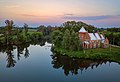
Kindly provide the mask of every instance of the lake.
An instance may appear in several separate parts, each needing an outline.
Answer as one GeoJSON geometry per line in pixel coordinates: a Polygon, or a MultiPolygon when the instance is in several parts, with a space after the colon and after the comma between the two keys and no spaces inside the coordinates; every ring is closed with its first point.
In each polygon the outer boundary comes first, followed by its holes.
{"type": "Polygon", "coordinates": [[[51,48],[49,47],[37,45],[26,45],[28,46],[23,45],[22,47],[20,46],[9,46],[4,48],[0,47],[0,82],[119,82],[120,80],[120,76],[119,78],[120,72],[120,65],[116,62],[112,62],[100,60],[88,60],[80,59],[70,58],[66,56],[56,55],[55,54],[53,55],[51,51],[51,48]]]}

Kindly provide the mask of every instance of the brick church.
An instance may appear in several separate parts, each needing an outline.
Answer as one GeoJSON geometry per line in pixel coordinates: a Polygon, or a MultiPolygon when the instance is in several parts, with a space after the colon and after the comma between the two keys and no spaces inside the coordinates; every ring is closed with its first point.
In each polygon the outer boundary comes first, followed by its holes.
{"type": "Polygon", "coordinates": [[[99,32],[95,33],[88,33],[83,26],[79,31],[79,36],[80,40],[82,43],[82,47],[87,49],[90,48],[108,48],[109,46],[109,40],[106,38],[105,38],[104,34],[100,34],[99,32]]]}

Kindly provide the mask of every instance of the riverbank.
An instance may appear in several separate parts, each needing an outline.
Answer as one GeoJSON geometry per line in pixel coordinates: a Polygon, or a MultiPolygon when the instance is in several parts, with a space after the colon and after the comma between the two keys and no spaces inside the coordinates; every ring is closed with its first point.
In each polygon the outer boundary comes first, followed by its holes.
{"type": "Polygon", "coordinates": [[[54,53],[55,51],[56,55],[58,53],[62,55],[66,55],[70,57],[84,59],[93,59],[97,60],[95,59],[102,60],[115,61],[119,63],[120,63],[120,51],[119,53],[120,49],[120,48],[112,47],[110,48],[105,48],[107,49],[102,48],[92,49],[87,49],[80,51],[72,51],[66,50],[62,48],[54,48],[52,49],[54,53]]]}

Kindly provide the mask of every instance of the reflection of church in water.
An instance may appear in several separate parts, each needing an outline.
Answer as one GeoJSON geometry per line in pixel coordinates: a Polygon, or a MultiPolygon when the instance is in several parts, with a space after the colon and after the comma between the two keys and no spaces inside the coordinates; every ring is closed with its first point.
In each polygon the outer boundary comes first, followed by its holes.
{"type": "Polygon", "coordinates": [[[107,62],[108,61],[98,60],[92,60],[78,59],[72,58],[65,56],[58,55],[56,56],[57,55],[52,55],[52,60],[53,58],[52,65],[53,63],[53,68],[58,69],[62,67],[62,68],[64,71],[64,73],[66,76],[70,74],[71,71],[72,75],[77,75],[79,70],[81,71],[81,74],[84,69],[85,71],[89,68],[94,69],[92,68],[96,68],[103,64],[106,64],[107,62]]]}

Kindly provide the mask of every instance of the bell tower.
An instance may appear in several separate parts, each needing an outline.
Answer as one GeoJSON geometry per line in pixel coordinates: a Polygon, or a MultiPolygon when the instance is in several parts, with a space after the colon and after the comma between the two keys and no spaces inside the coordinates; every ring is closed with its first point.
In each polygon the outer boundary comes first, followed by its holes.
{"type": "Polygon", "coordinates": [[[87,37],[88,32],[86,31],[84,27],[82,27],[79,31],[79,37],[81,41],[85,41],[85,40],[87,37]]]}

